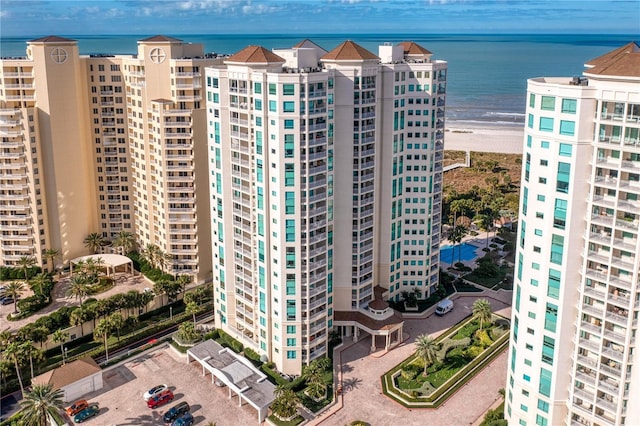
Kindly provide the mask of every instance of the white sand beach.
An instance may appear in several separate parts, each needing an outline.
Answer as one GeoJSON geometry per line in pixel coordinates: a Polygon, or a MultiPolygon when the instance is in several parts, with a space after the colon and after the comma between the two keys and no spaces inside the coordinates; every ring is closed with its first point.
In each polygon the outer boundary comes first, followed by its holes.
{"type": "Polygon", "coordinates": [[[507,153],[516,154],[522,154],[523,150],[524,130],[524,125],[504,125],[493,123],[476,123],[454,122],[446,126],[445,141],[444,150],[454,150],[507,153]]]}

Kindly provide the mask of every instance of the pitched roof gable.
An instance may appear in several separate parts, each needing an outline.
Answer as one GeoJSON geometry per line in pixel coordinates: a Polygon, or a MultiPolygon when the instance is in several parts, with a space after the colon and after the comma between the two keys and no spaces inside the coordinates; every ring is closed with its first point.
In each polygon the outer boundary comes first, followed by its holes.
{"type": "Polygon", "coordinates": [[[323,60],[338,60],[336,61],[345,60],[379,60],[379,57],[351,40],[347,40],[335,48],[325,55],[320,58],[323,60]]]}
{"type": "Polygon", "coordinates": [[[415,55],[430,55],[433,53],[414,42],[409,41],[399,43],[404,48],[404,54],[415,55]]]}
{"type": "Polygon", "coordinates": [[[50,42],[76,42],[76,40],[71,39],[63,37],[52,35],[48,36],[47,36],[31,40],[28,42],[41,42],[45,43],[50,42]]]}
{"type": "Polygon", "coordinates": [[[636,42],[632,42],[626,45],[600,56],[589,61],[585,65],[590,68],[586,69],[584,74],[610,75],[613,76],[640,77],[640,47],[636,42]]]}
{"type": "Polygon", "coordinates": [[[318,49],[327,54],[327,50],[323,48],[311,40],[309,39],[305,39],[300,42],[294,45],[293,48],[313,48],[318,49]]]}
{"type": "Polygon", "coordinates": [[[141,42],[173,42],[171,43],[178,42],[182,42],[182,40],[175,38],[162,35],[156,35],[144,39],[138,40],[141,42]]]}
{"type": "Polygon", "coordinates": [[[225,62],[248,63],[282,63],[287,62],[282,58],[264,47],[255,45],[250,45],[226,59],[225,62]]]}
{"type": "Polygon", "coordinates": [[[56,389],[60,389],[77,381],[101,371],[101,369],[95,361],[89,355],[87,357],[77,360],[54,369],[33,378],[32,383],[41,384],[50,384],[56,389]]]}

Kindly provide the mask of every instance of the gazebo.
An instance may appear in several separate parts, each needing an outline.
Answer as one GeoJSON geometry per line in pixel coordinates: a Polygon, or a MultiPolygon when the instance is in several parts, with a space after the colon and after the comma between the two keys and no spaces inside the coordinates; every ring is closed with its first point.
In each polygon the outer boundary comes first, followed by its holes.
{"type": "Polygon", "coordinates": [[[71,260],[70,263],[71,273],[73,273],[73,266],[82,263],[87,262],[87,260],[92,259],[98,266],[106,268],[107,276],[110,276],[111,274],[116,272],[116,268],[123,266],[125,266],[125,272],[127,272],[126,264],[129,266],[131,274],[134,275],[133,261],[129,258],[125,256],[117,254],[96,254],[92,255],[82,256],[71,260]]]}

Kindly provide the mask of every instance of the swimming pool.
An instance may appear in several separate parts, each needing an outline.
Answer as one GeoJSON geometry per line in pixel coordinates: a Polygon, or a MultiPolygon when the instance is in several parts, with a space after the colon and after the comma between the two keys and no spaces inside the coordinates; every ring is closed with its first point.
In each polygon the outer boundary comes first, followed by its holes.
{"type": "Polygon", "coordinates": [[[452,264],[458,261],[459,251],[460,249],[460,261],[469,261],[475,259],[477,256],[475,252],[478,248],[476,246],[466,243],[462,243],[454,246],[441,246],[440,251],[440,261],[445,263],[452,264]]]}

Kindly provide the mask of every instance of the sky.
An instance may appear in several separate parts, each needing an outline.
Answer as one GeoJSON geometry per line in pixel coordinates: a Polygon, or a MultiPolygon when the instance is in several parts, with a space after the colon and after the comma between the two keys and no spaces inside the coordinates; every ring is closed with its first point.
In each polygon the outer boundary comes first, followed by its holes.
{"type": "Polygon", "coordinates": [[[190,0],[0,0],[0,37],[18,36],[124,34],[313,34],[336,33],[423,33],[436,34],[449,33],[498,34],[536,33],[565,34],[640,34],[640,0],[190,0]]]}

